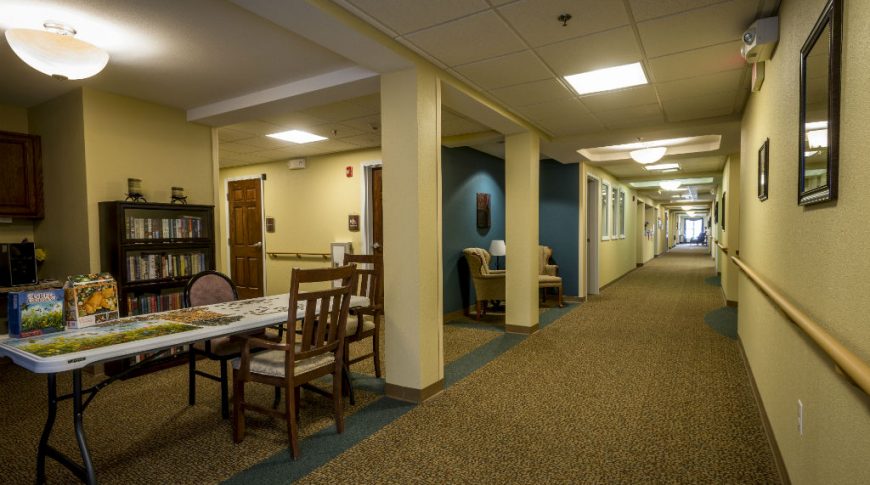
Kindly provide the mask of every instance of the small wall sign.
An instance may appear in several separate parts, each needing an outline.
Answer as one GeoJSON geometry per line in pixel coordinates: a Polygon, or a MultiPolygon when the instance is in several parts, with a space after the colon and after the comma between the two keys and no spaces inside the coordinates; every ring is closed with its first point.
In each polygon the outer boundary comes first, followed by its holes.
{"type": "Polygon", "coordinates": [[[269,233],[274,233],[275,231],[275,218],[273,217],[266,217],[265,221],[266,225],[266,232],[269,233]]]}
{"type": "Polygon", "coordinates": [[[354,232],[358,232],[359,230],[359,215],[358,215],[353,214],[348,216],[348,227],[349,231],[354,232]]]}

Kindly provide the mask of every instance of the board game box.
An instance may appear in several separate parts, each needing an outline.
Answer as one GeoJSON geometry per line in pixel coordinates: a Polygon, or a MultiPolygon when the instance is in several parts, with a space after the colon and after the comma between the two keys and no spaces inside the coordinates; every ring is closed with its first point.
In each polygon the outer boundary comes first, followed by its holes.
{"type": "Polygon", "coordinates": [[[118,319],[119,314],[116,282],[110,273],[101,273],[99,274],[88,274],[69,277],[64,287],[66,306],[66,324],[69,329],[83,328],[118,319]]]}
{"type": "Polygon", "coordinates": [[[7,302],[9,334],[10,338],[24,338],[62,331],[66,328],[63,312],[64,300],[64,290],[38,290],[38,291],[9,292],[7,302]]]}

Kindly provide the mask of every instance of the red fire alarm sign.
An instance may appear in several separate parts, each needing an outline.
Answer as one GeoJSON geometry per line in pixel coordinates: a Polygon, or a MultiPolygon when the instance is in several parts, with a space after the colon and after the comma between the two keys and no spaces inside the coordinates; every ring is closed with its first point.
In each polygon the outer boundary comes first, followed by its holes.
{"type": "Polygon", "coordinates": [[[347,166],[346,169],[346,177],[349,177],[347,178],[353,177],[353,167],[351,166],[347,166]]]}

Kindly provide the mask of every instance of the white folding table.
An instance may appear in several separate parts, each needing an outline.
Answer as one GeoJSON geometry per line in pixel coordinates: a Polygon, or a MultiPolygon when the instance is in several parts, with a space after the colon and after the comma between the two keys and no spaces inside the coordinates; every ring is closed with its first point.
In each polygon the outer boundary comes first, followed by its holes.
{"type": "MultiPolygon", "coordinates": [[[[129,317],[98,326],[22,339],[8,339],[0,342],[0,356],[7,356],[16,364],[35,373],[48,374],[48,415],[39,444],[37,458],[37,483],[45,483],[45,457],[51,457],[69,469],[85,483],[96,484],[96,475],[87,446],[83,425],[83,413],[98,391],[174,347],[241,333],[245,333],[287,321],[288,317],[289,293],[198,307],[129,317]],[[73,419],[76,438],[81,453],[82,465],[48,444],[56,417],[57,402],[73,399],[73,419]],[[144,353],[155,353],[119,374],[108,378],[86,389],[82,389],[81,371],[84,367],[102,362],[135,356],[144,353]],[[57,373],[72,371],[73,393],[58,396],[56,382],[57,373]]],[[[367,306],[369,302],[365,297],[351,296],[350,308],[367,306]]],[[[304,303],[296,310],[296,318],[304,317],[304,303]]]]}

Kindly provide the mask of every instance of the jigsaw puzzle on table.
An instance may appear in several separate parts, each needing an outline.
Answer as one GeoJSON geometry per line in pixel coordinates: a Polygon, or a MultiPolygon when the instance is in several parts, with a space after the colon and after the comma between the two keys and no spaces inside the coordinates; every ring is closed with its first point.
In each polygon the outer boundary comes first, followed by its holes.
{"type": "MultiPolygon", "coordinates": [[[[278,295],[273,297],[259,298],[251,300],[241,300],[212,305],[208,307],[213,310],[223,311],[237,315],[268,315],[288,312],[289,299],[287,295],[278,295]]],[[[304,308],[304,305],[300,303],[299,308],[304,308]]]]}
{"type": "Polygon", "coordinates": [[[7,343],[23,351],[42,357],[47,357],[83,351],[91,349],[178,333],[193,330],[199,328],[198,326],[163,320],[152,320],[148,321],[116,323],[112,325],[97,326],[81,331],[44,335],[32,338],[6,341],[7,343]]]}

